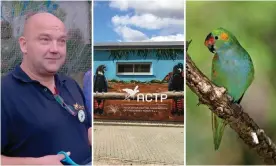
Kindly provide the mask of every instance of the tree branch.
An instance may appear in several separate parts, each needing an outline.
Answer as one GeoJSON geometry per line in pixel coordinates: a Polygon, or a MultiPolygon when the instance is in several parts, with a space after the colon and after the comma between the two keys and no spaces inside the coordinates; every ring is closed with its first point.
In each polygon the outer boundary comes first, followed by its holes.
{"type": "MultiPolygon", "coordinates": [[[[163,101],[166,94],[167,98],[165,99],[179,98],[183,98],[184,96],[184,92],[175,92],[171,91],[169,92],[151,93],[139,93],[132,98],[133,97],[128,98],[131,100],[137,100],[137,98],[138,96],[140,100],[143,100],[143,96],[145,98],[147,98],[147,100],[156,100],[154,99],[160,100],[162,96],[162,99],[163,101]]],[[[93,93],[94,98],[97,99],[101,99],[116,100],[125,99],[126,97],[126,93],[108,92],[106,93],[93,93]]]]}
{"type": "MultiPolygon", "coordinates": [[[[231,103],[231,97],[227,93],[226,89],[223,87],[218,87],[211,82],[196,66],[192,60],[188,53],[186,55],[186,83],[189,87],[199,98],[199,103],[202,104],[207,105],[211,111],[221,118],[227,121],[229,125],[239,136],[252,150],[256,151],[259,156],[263,159],[266,164],[276,164],[276,146],[271,140],[265,133],[254,121],[247,113],[243,111],[241,105],[231,103]]],[[[187,48],[190,43],[187,43],[187,48]]]]}

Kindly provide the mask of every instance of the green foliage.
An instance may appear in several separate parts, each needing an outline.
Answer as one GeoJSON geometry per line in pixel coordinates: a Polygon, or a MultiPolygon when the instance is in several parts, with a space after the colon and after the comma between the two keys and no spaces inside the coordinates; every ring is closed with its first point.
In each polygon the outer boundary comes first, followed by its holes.
{"type": "Polygon", "coordinates": [[[144,81],[134,80],[126,81],[113,79],[111,80],[109,80],[109,82],[118,83],[128,84],[131,83],[142,83],[146,84],[155,83],[161,83],[159,84],[165,83],[161,81],[163,80],[158,80],[154,79],[149,81],[144,81]]]}
{"type": "Polygon", "coordinates": [[[142,58],[142,59],[146,59],[148,56],[152,54],[157,57],[158,60],[162,59],[167,60],[176,60],[179,56],[183,56],[184,54],[184,53],[183,49],[120,49],[116,50],[111,50],[109,51],[110,53],[109,59],[115,60],[119,60],[123,59],[128,60],[129,56],[136,55],[142,58]]]}
{"type": "Polygon", "coordinates": [[[154,79],[154,80],[149,81],[152,83],[163,83],[162,80],[158,80],[154,79]]]}
{"type": "MultiPolygon", "coordinates": [[[[275,126],[276,116],[275,108],[276,94],[276,79],[275,75],[276,71],[276,49],[275,45],[276,41],[276,9],[276,2],[221,2],[198,2],[188,1],[186,7],[187,40],[193,39],[189,47],[188,52],[197,66],[206,76],[210,78],[211,72],[211,63],[213,56],[204,45],[204,41],[207,35],[215,28],[222,27],[232,32],[237,38],[241,44],[248,52],[252,58],[256,72],[254,81],[247,91],[241,103],[245,111],[272,137],[274,142],[276,142],[275,126]]],[[[187,147],[187,164],[196,164],[200,165],[205,164],[211,165],[216,164],[224,165],[229,164],[237,164],[241,165],[252,164],[263,164],[257,155],[248,148],[232,129],[227,125],[220,147],[219,151],[214,151],[211,124],[211,112],[205,105],[197,106],[198,101],[198,97],[187,87],[186,111],[187,137],[186,143],[187,147]]]]}
{"type": "Polygon", "coordinates": [[[113,79],[108,81],[111,82],[118,83],[119,81],[120,80],[113,79]]]}

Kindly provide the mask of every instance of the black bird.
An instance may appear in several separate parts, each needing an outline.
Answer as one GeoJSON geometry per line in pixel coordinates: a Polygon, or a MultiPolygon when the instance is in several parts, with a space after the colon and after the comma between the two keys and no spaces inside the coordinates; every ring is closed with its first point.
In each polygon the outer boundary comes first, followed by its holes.
{"type": "MultiPolygon", "coordinates": [[[[94,87],[93,92],[97,93],[100,92],[100,93],[107,92],[108,88],[108,84],[107,80],[105,76],[106,66],[104,65],[100,65],[96,70],[96,72],[94,76],[94,87]]],[[[104,104],[104,100],[98,99],[94,99],[94,112],[95,114],[99,113],[100,115],[103,114],[104,104]]]]}
{"type": "MultiPolygon", "coordinates": [[[[171,78],[170,76],[168,87],[168,91],[184,91],[184,77],[183,64],[181,63],[179,63],[173,67],[173,72],[171,78]]],[[[171,114],[173,115],[178,114],[180,117],[180,115],[184,115],[184,99],[182,98],[174,98],[173,100],[171,114]]]]}

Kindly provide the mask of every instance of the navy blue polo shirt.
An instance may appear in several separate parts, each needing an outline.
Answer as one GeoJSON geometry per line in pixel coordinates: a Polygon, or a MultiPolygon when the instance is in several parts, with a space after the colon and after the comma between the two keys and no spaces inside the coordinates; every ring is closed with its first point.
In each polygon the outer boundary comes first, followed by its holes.
{"type": "Polygon", "coordinates": [[[91,115],[86,106],[83,93],[77,82],[70,78],[62,75],[56,75],[55,78],[56,87],[60,95],[64,100],[66,104],[71,106],[77,110],[84,107],[85,117],[84,123],[79,121],[78,116],[74,116],[68,112],[55,100],[53,95],[49,89],[42,85],[37,81],[31,80],[26,73],[22,70],[20,66],[17,66],[14,71],[5,76],[2,77],[1,86],[1,154],[10,157],[41,157],[47,155],[54,155],[61,151],[70,151],[71,153],[70,157],[78,164],[86,164],[91,161],[91,147],[88,138],[88,128],[91,127],[91,115]]]}

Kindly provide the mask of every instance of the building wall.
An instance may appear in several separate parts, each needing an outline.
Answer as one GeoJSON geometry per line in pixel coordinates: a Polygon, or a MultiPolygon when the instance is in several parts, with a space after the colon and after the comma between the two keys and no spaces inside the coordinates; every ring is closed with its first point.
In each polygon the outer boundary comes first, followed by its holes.
{"type": "Polygon", "coordinates": [[[127,81],[134,80],[145,81],[149,81],[154,79],[161,80],[170,72],[173,70],[173,66],[179,63],[183,63],[184,65],[184,55],[182,56],[178,59],[174,61],[172,60],[157,60],[157,59],[154,55],[150,55],[145,59],[140,58],[142,57],[136,56],[129,56],[128,60],[123,60],[125,59],[119,60],[115,60],[109,59],[110,52],[106,51],[98,50],[94,50],[93,72],[94,74],[98,66],[103,64],[106,65],[107,69],[105,75],[109,81],[110,80],[113,79],[127,81]],[[152,75],[117,75],[116,72],[116,62],[152,62],[152,75]]]}

